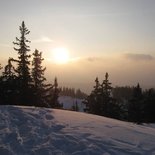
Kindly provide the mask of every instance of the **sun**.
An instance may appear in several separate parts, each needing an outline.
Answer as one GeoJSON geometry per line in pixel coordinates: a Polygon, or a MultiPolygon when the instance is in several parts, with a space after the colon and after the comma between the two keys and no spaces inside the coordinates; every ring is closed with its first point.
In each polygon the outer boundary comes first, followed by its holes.
{"type": "Polygon", "coordinates": [[[52,54],[54,62],[58,64],[64,64],[68,62],[69,62],[69,53],[68,49],[64,48],[55,48],[52,50],[52,54]]]}

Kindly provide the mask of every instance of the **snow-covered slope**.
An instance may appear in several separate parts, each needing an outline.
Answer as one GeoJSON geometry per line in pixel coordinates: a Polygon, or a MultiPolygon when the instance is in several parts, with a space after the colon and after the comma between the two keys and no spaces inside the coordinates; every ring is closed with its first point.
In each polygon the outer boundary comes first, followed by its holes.
{"type": "Polygon", "coordinates": [[[76,112],[61,110],[53,110],[42,108],[21,107],[9,106],[0,106],[0,155],[71,155],[69,154],[76,155],[155,155],[155,128],[153,127],[142,126],[110,119],[103,117],[87,114],[76,112]]]}

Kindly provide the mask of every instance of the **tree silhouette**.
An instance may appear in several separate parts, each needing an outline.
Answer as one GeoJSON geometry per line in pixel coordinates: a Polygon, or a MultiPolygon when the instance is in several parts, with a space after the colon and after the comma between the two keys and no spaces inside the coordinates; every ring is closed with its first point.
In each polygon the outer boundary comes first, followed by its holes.
{"type": "Polygon", "coordinates": [[[84,102],[85,105],[86,103],[86,111],[89,111],[87,112],[95,114],[99,115],[102,115],[101,103],[102,105],[101,99],[100,84],[98,78],[99,77],[96,77],[95,82],[94,90],[92,90],[91,94],[88,96],[84,102]]]}
{"type": "Polygon", "coordinates": [[[86,112],[87,110],[90,114],[91,113],[104,116],[116,118],[119,118],[120,110],[120,108],[118,104],[116,104],[116,100],[111,96],[112,89],[111,84],[108,79],[109,76],[107,72],[105,75],[105,79],[103,80],[102,84],[100,84],[98,78],[96,78],[95,83],[94,89],[91,93],[86,99],[84,102],[86,105],[86,112]]]}
{"type": "Polygon", "coordinates": [[[60,105],[58,99],[60,91],[60,90],[58,86],[58,82],[56,77],[54,80],[54,83],[52,87],[50,88],[49,93],[48,103],[49,107],[54,108],[62,108],[62,105],[60,105]]]}
{"type": "Polygon", "coordinates": [[[143,102],[144,111],[143,118],[144,116],[143,122],[150,123],[154,123],[155,121],[155,89],[151,88],[153,89],[146,90],[144,93],[144,104],[143,102]]]}
{"type": "Polygon", "coordinates": [[[46,90],[46,86],[44,82],[46,81],[46,78],[44,77],[44,73],[46,69],[45,66],[43,69],[42,62],[44,59],[42,57],[42,52],[40,52],[36,49],[33,54],[32,69],[32,80],[34,88],[34,101],[37,105],[35,106],[45,106],[46,90]]]}
{"type": "Polygon", "coordinates": [[[2,78],[1,76],[2,81],[1,86],[3,90],[0,92],[3,94],[1,99],[3,100],[3,104],[16,104],[18,96],[19,96],[19,92],[17,88],[18,86],[17,81],[18,83],[17,78],[17,77],[15,73],[15,69],[11,62],[12,60],[12,58],[9,58],[8,62],[9,63],[5,66],[4,71],[2,74],[2,78]]]}
{"type": "Polygon", "coordinates": [[[143,97],[142,90],[139,84],[139,82],[135,88],[134,86],[132,98],[133,99],[129,100],[128,116],[128,120],[131,121],[139,123],[141,123],[143,119],[144,108],[143,107],[143,100],[144,102],[143,97]]]}
{"type": "Polygon", "coordinates": [[[19,37],[21,38],[16,37],[16,42],[12,42],[19,48],[14,48],[18,53],[18,65],[16,71],[18,75],[18,80],[20,88],[20,95],[21,101],[20,99],[21,104],[25,104],[29,102],[30,100],[31,91],[30,90],[31,82],[32,82],[30,74],[30,60],[29,62],[30,55],[27,53],[30,51],[30,47],[26,44],[31,42],[25,38],[30,32],[25,25],[24,20],[19,28],[21,36],[19,37]]]}
{"type": "Polygon", "coordinates": [[[111,91],[112,89],[111,84],[108,79],[109,76],[107,72],[105,75],[105,79],[103,81],[101,85],[101,89],[100,87],[101,91],[102,99],[102,107],[103,115],[108,116],[109,111],[110,109],[109,110],[109,105],[112,99],[111,96],[111,91]]]}

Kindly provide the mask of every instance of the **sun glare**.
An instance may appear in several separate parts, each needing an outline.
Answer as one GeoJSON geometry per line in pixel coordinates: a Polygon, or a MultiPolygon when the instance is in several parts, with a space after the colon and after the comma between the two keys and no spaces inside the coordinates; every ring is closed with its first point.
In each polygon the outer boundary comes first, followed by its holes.
{"type": "Polygon", "coordinates": [[[60,64],[64,64],[68,62],[69,60],[69,54],[68,49],[64,48],[54,48],[52,52],[53,56],[54,62],[60,64]]]}

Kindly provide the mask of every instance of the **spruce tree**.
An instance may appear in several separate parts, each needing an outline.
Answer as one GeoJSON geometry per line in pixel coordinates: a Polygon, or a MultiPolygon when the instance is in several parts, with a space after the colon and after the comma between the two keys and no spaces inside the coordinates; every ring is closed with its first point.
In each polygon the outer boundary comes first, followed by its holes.
{"type": "Polygon", "coordinates": [[[21,36],[19,37],[21,38],[16,37],[16,41],[12,43],[18,47],[13,49],[18,52],[18,65],[16,71],[18,75],[18,80],[20,88],[20,93],[21,101],[20,99],[21,104],[29,104],[28,101],[29,103],[31,99],[30,98],[31,94],[30,89],[31,83],[30,66],[30,59],[29,61],[30,55],[27,53],[30,51],[30,47],[26,44],[31,42],[25,38],[30,32],[25,25],[24,20],[19,28],[21,36]]]}
{"type": "Polygon", "coordinates": [[[136,87],[134,87],[133,92],[132,98],[129,101],[128,116],[128,120],[131,121],[138,123],[144,122],[143,121],[143,112],[144,114],[143,101],[144,101],[143,98],[142,90],[139,83],[138,83],[136,87]]]}
{"type": "Polygon", "coordinates": [[[147,90],[144,92],[144,96],[145,96],[143,105],[144,107],[143,106],[144,110],[144,118],[143,122],[150,123],[155,123],[155,89],[151,88],[152,89],[147,90]]]}
{"type": "Polygon", "coordinates": [[[46,89],[46,85],[44,83],[46,80],[45,76],[44,78],[44,73],[46,69],[45,66],[43,69],[42,62],[44,59],[42,57],[42,52],[40,52],[36,49],[33,54],[32,69],[32,78],[34,89],[34,101],[37,105],[38,106],[45,106],[44,103],[45,105],[46,89]]]}
{"type": "Polygon", "coordinates": [[[122,119],[120,118],[121,110],[121,105],[117,102],[115,98],[112,97],[112,91],[113,87],[110,85],[113,83],[109,82],[109,75],[107,72],[105,75],[105,79],[103,81],[101,85],[102,103],[102,115],[105,116],[113,118],[122,119]]]}
{"type": "Polygon", "coordinates": [[[96,77],[95,82],[94,90],[92,90],[91,94],[88,96],[84,102],[85,105],[86,103],[86,107],[85,111],[89,112],[90,113],[98,115],[102,115],[102,111],[101,106],[102,102],[101,99],[100,84],[98,78],[99,77],[96,77]]]}
{"type": "Polygon", "coordinates": [[[11,62],[12,60],[12,58],[9,58],[8,62],[9,63],[5,66],[4,71],[2,74],[2,78],[1,76],[2,82],[1,88],[2,87],[1,93],[3,94],[1,98],[3,99],[3,104],[16,104],[18,95],[19,93],[17,87],[18,86],[17,83],[18,82],[17,79],[15,72],[15,69],[11,62]]]}
{"type": "Polygon", "coordinates": [[[15,71],[15,67],[13,66],[11,62],[12,58],[9,58],[8,60],[8,64],[5,66],[4,71],[2,74],[3,75],[3,79],[7,81],[8,80],[10,80],[16,78],[15,71]]]}
{"type": "Polygon", "coordinates": [[[101,88],[102,102],[102,108],[101,106],[102,110],[102,114],[105,116],[109,116],[111,112],[110,113],[111,109],[111,105],[113,101],[112,97],[111,96],[112,89],[111,84],[109,81],[108,77],[109,77],[108,73],[105,74],[105,79],[103,81],[101,85],[101,86],[100,90],[101,88]]]}
{"type": "Polygon", "coordinates": [[[108,73],[105,74],[105,78],[102,83],[103,84],[100,84],[98,78],[96,78],[95,83],[94,89],[91,93],[86,99],[84,102],[86,104],[86,108],[85,111],[89,111],[87,112],[91,113],[104,116],[115,118],[119,118],[120,112],[120,108],[118,104],[117,104],[115,99],[111,96],[112,89],[111,84],[109,81],[108,77],[109,77],[108,73]]]}
{"type": "Polygon", "coordinates": [[[54,108],[61,108],[62,107],[59,102],[58,100],[59,96],[60,90],[58,87],[58,82],[56,77],[54,80],[54,84],[52,86],[49,91],[49,98],[48,103],[49,107],[54,108]]]}

